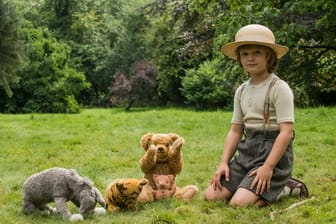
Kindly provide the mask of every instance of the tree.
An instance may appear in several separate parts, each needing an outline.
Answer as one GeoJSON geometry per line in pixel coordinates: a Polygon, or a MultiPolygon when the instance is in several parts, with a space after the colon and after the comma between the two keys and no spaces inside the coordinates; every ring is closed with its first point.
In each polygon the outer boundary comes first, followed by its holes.
{"type": "MultiPolygon", "coordinates": [[[[196,96],[200,96],[199,100],[203,100],[207,97],[201,97],[198,91],[197,85],[204,90],[214,88],[218,88],[210,81],[212,76],[205,71],[217,72],[217,76],[223,73],[224,81],[241,80],[241,73],[232,67],[230,59],[224,58],[220,53],[220,49],[224,44],[232,41],[236,31],[244,25],[251,23],[259,23],[270,27],[274,32],[278,43],[289,46],[291,52],[283,58],[278,71],[282,78],[288,81],[294,92],[297,105],[303,106],[323,104],[335,104],[336,82],[334,73],[336,66],[335,57],[336,35],[334,14],[336,9],[336,2],[332,0],[319,0],[312,3],[305,1],[286,1],[271,0],[265,1],[231,0],[224,1],[210,0],[191,0],[187,1],[157,1],[151,5],[159,12],[151,21],[162,20],[153,26],[153,30],[162,32],[154,32],[152,48],[158,46],[152,53],[151,57],[158,67],[159,91],[168,90],[168,82],[174,80],[181,80],[183,87],[179,88],[189,103],[196,105],[204,105],[204,101],[197,102],[196,96]],[[225,70],[218,70],[214,67],[217,63],[210,62],[220,59],[225,70]],[[183,58],[176,57],[183,55],[183,58]]],[[[237,82],[225,83],[232,93],[237,86],[237,82]]],[[[223,98],[221,102],[227,102],[227,98],[223,98]]]]}
{"type": "MultiPolygon", "coordinates": [[[[45,19],[38,23],[39,26],[44,26],[48,27],[59,41],[65,43],[71,47],[71,55],[70,60],[74,67],[85,74],[87,81],[91,83],[91,87],[83,92],[78,100],[83,104],[88,105],[98,105],[101,97],[105,92],[107,84],[111,80],[108,80],[101,71],[101,67],[104,67],[104,63],[109,50],[109,32],[113,23],[113,19],[109,12],[112,2],[101,0],[97,1],[83,0],[46,0],[44,5],[38,10],[45,19]]],[[[119,3],[114,2],[117,8],[119,3]]]]}
{"type": "Polygon", "coordinates": [[[109,95],[109,101],[114,105],[120,105],[127,103],[126,110],[130,110],[133,104],[138,101],[141,105],[145,105],[146,101],[152,100],[156,92],[156,87],[157,83],[156,80],[156,76],[157,72],[155,67],[144,60],[142,60],[134,63],[132,67],[132,72],[128,80],[124,74],[119,72],[115,75],[115,79],[110,88],[109,95]]]}
{"type": "MultiPolygon", "coordinates": [[[[233,40],[235,32],[241,27],[249,23],[260,23],[269,27],[274,31],[278,43],[289,46],[291,51],[281,61],[278,74],[290,84],[296,97],[296,105],[304,106],[336,104],[336,79],[334,79],[336,66],[336,21],[334,17],[336,6],[336,0],[317,0],[313,2],[302,0],[293,1],[285,0],[263,0],[259,1],[241,0],[155,0],[115,0],[111,1],[103,0],[92,1],[88,0],[11,0],[12,4],[18,7],[16,11],[20,21],[20,31],[27,28],[34,32],[43,29],[46,41],[42,38],[46,48],[41,52],[49,52],[51,47],[53,57],[46,56],[37,63],[33,55],[41,53],[39,46],[36,51],[28,51],[27,63],[20,73],[16,70],[20,57],[17,45],[13,44],[5,45],[2,38],[11,32],[1,32],[1,53],[10,56],[1,62],[0,86],[5,87],[11,85],[16,94],[21,96],[11,100],[11,108],[21,108],[31,91],[23,90],[23,83],[15,85],[15,72],[27,84],[30,77],[39,80],[54,74],[58,77],[68,77],[65,72],[79,78],[84,74],[86,80],[78,82],[80,87],[84,83],[90,82],[90,88],[86,87],[71,97],[79,104],[90,106],[106,106],[112,80],[118,80],[121,73],[124,77],[118,93],[113,89],[113,96],[129,94],[125,104],[132,106],[131,92],[136,89],[134,85],[147,78],[132,70],[133,64],[138,61],[146,61],[156,67],[154,99],[159,104],[188,104],[202,108],[230,106],[232,94],[242,79],[248,78],[242,74],[239,65],[221,54],[220,47],[233,40]],[[55,58],[61,58],[66,55],[64,71],[54,68],[55,58]],[[16,46],[11,49],[3,46],[16,46]],[[22,72],[27,70],[27,75],[22,72]],[[130,90],[128,85],[133,86],[130,90]]],[[[10,16],[10,10],[1,10],[2,18],[11,18],[12,24],[16,24],[15,16],[10,16]]],[[[24,39],[26,46],[34,47],[39,44],[24,39]]],[[[138,99],[133,101],[142,104],[154,102],[138,99]]],[[[4,105],[6,101],[1,97],[0,104],[4,105]]],[[[6,38],[7,43],[16,39],[6,38]]],[[[47,93],[51,86],[45,85],[47,93]]],[[[1,29],[7,26],[1,23],[1,29]]],[[[147,80],[144,85],[152,83],[147,80]]]]}
{"type": "Polygon", "coordinates": [[[114,75],[121,73],[126,74],[129,79],[133,74],[131,70],[134,63],[138,61],[145,60],[147,59],[148,51],[147,47],[145,44],[145,37],[144,33],[148,24],[148,20],[145,16],[141,11],[129,12],[125,8],[126,12],[120,11],[120,16],[116,22],[117,24],[110,32],[110,46],[111,48],[105,58],[104,62],[98,69],[97,73],[99,73],[102,81],[100,83],[100,90],[108,96],[108,84],[115,78],[114,75]]]}
{"type": "Polygon", "coordinates": [[[161,1],[157,0],[144,8],[145,12],[150,19],[151,24],[146,33],[146,47],[150,49],[149,60],[158,66],[158,93],[161,100],[165,103],[183,104],[185,99],[181,92],[181,81],[186,74],[186,70],[195,68],[204,61],[211,60],[212,56],[212,41],[214,30],[211,25],[209,25],[205,15],[189,8],[193,0],[181,1],[161,1]]]}
{"type": "Polygon", "coordinates": [[[287,1],[283,4],[281,17],[279,15],[279,20],[291,35],[282,34],[291,49],[290,60],[287,60],[284,70],[290,83],[294,88],[294,92],[297,97],[297,104],[302,106],[313,105],[325,105],[336,104],[336,82],[335,78],[336,60],[336,21],[334,17],[336,9],[336,2],[332,0],[318,0],[310,4],[305,1],[287,1]]]}
{"type": "Polygon", "coordinates": [[[128,106],[127,105],[126,110],[129,110],[134,102],[141,100],[143,104],[142,103],[143,106],[145,101],[152,100],[152,99],[156,93],[156,89],[157,83],[156,79],[157,73],[156,67],[149,63],[145,60],[142,60],[135,62],[132,67],[132,71],[130,81],[132,88],[131,87],[130,98],[130,102],[128,106]]]}
{"type": "Polygon", "coordinates": [[[10,87],[11,83],[15,83],[19,80],[16,75],[16,72],[19,66],[22,62],[21,55],[20,44],[17,33],[18,24],[18,20],[14,8],[10,4],[5,2],[4,0],[0,0],[0,59],[0,84],[4,89],[7,95],[11,97],[13,93],[10,87]]]}
{"type": "Polygon", "coordinates": [[[132,88],[130,82],[123,73],[119,72],[116,73],[114,77],[114,80],[110,88],[109,89],[108,100],[111,105],[121,105],[127,102],[132,88]]]}
{"type": "Polygon", "coordinates": [[[30,61],[18,71],[18,75],[20,82],[13,88],[14,96],[10,99],[6,98],[1,101],[2,105],[2,111],[7,112],[37,112],[60,113],[78,113],[80,109],[78,101],[81,91],[89,87],[89,83],[87,83],[84,74],[77,71],[73,68],[69,62],[70,51],[70,47],[64,43],[60,43],[52,37],[50,32],[46,29],[26,27],[19,32],[25,42],[27,57],[30,61]]]}

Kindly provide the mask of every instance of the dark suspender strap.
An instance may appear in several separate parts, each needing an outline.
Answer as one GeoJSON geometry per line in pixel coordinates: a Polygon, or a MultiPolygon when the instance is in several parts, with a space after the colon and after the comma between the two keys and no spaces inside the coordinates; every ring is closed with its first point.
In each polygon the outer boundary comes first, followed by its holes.
{"type": "Polygon", "coordinates": [[[270,101],[270,93],[271,89],[278,80],[281,80],[277,77],[274,77],[270,84],[269,85],[266,95],[264,103],[264,122],[265,126],[269,124],[269,117],[270,101]]]}

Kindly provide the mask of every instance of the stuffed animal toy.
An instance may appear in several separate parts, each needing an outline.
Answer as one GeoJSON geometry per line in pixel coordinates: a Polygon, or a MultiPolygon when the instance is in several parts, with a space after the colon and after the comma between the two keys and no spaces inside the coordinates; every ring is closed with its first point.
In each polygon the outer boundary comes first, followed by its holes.
{"type": "Polygon", "coordinates": [[[172,133],[168,134],[155,134],[149,133],[142,136],[140,144],[145,151],[145,153],[140,161],[140,166],[145,178],[149,181],[149,185],[154,189],[157,189],[155,183],[153,179],[153,174],[165,175],[169,175],[171,174],[175,176],[182,171],[183,162],[183,158],[181,148],[184,143],[184,139],[176,134],[172,133]]]}
{"type": "Polygon", "coordinates": [[[60,214],[63,218],[72,221],[79,221],[84,220],[83,215],[90,214],[105,214],[105,202],[103,197],[97,188],[93,186],[93,183],[90,179],[81,177],[75,169],[69,169],[54,167],[35,174],[31,176],[24,182],[23,189],[23,199],[22,203],[24,212],[27,214],[31,214],[41,212],[49,214],[54,213],[60,214]],[[67,206],[67,201],[72,201],[79,209],[79,214],[71,214],[67,206]],[[48,203],[55,202],[56,208],[52,208],[48,203]],[[98,202],[103,208],[95,208],[98,202]]]}
{"type": "Polygon", "coordinates": [[[153,195],[155,200],[159,200],[172,197],[174,194],[176,190],[175,181],[175,176],[173,175],[158,175],[154,174],[153,177],[154,180],[157,188],[157,190],[153,190],[153,195]]]}
{"type": "Polygon", "coordinates": [[[136,209],[136,205],[137,199],[144,185],[148,184],[148,180],[144,179],[126,178],[119,178],[121,179],[116,179],[110,183],[106,190],[104,198],[107,205],[107,208],[109,212],[115,212],[121,209],[136,209]]]}
{"type": "MultiPolygon", "coordinates": [[[[145,152],[143,156],[140,161],[140,167],[144,174],[144,178],[148,179],[149,183],[148,185],[144,186],[143,190],[139,196],[138,200],[142,202],[149,202],[154,200],[153,191],[156,191],[158,189],[153,178],[153,174],[162,175],[173,175],[174,177],[173,185],[175,185],[175,176],[182,171],[183,162],[182,147],[184,143],[184,139],[178,135],[174,133],[148,133],[142,136],[140,143],[145,152]]],[[[190,185],[185,187],[177,189],[173,196],[185,200],[187,200],[194,196],[197,193],[198,189],[195,185],[190,185]]]]}

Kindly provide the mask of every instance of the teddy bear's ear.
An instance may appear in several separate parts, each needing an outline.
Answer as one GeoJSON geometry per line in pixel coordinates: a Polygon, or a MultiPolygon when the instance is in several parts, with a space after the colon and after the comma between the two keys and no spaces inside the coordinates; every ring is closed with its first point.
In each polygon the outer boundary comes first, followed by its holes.
{"type": "Polygon", "coordinates": [[[171,138],[174,143],[176,139],[177,140],[180,136],[174,133],[170,133],[168,134],[170,138],[171,138]]]}
{"type": "Polygon", "coordinates": [[[140,183],[141,186],[143,186],[147,184],[148,182],[148,180],[146,179],[142,179],[140,183]]]}
{"type": "Polygon", "coordinates": [[[140,142],[141,145],[144,150],[147,151],[147,150],[149,146],[150,141],[153,135],[152,133],[148,133],[144,135],[143,135],[140,142]]]}
{"type": "Polygon", "coordinates": [[[175,180],[175,176],[173,175],[167,175],[170,181],[173,182],[175,180]]]}

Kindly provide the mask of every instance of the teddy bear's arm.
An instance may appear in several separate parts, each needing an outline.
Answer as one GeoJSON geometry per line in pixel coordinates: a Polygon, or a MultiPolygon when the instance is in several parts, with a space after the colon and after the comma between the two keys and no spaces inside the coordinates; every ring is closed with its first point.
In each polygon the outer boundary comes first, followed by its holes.
{"type": "Polygon", "coordinates": [[[169,152],[169,157],[180,156],[181,154],[181,150],[184,143],[184,138],[180,137],[178,139],[174,141],[169,152]]]}
{"type": "Polygon", "coordinates": [[[154,190],[153,193],[155,200],[159,200],[172,197],[172,196],[174,193],[174,191],[172,190],[164,189],[160,189],[158,190],[154,190]]]}
{"type": "Polygon", "coordinates": [[[140,163],[141,170],[145,173],[147,173],[153,168],[157,161],[155,147],[152,147],[150,146],[143,157],[141,158],[140,163]]]}
{"type": "Polygon", "coordinates": [[[171,173],[178,174],[182,171],[183,164],[183,160],[181,159],[175,158],[177,159],[173,159],[169,160],[168,165],[169,163],[170,170],[173,172],[171,173]]]}
{"type": "Polygon", "coordinates": [[[169,190],[168,193],[169,197],[172,197],[175,192],[175,190],[169,190]]]}
{"type": "Polygon", "coordinates": [[[182,170],[183,162],[182,151],[181,149],[184,143],[184,139],[181,137],[179,137],[173,144],[169,152],[169,161],[168,163],[171,170],[176,174],[180,173],[182,170]]]}

